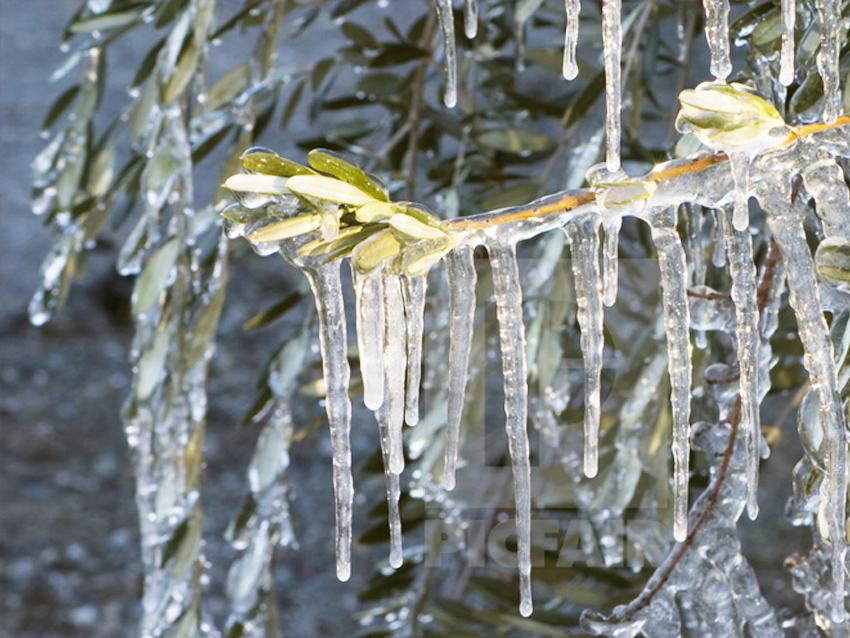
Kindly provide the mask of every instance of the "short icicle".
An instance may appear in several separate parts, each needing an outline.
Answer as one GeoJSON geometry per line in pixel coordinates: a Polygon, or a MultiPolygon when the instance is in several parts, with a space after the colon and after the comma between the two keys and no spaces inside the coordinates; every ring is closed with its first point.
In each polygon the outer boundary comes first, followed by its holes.
{"type": "MultiPolygon", "coordinates": [[[[388,510],[388,520],[390,535],[390,549],[389,560],[390,566],[396,569],[400,567],[403,563],[402,532],[399,506],[400,490],[400,475],[390,469],[391,461],[391,436],[390,432],[392,427],[389,414],[391,408],[389,402],[385,402],[376,413],[379,426],[381,450],[384,467],[388,510]]],[[[391,382],[390,377],[391,372],[387,368],[386,373],[386,379],[388,386],[391,382]]]]}
{"type": "Polygon", "coordinates": [[[840,2],[836,0],[816,0],[816,4],[820,26],[821,42],[817,57],[817,65],[819,73],[823,81],[824,101],[824,119],[827,124],[834,123],[841,111],[841,102],[839,68],[840,37],[842,18],[840,2]]]}
{"type": "Polygon", "coordinates": [[[477,280],[472,249],[464,245],[453,250],[446,259],[446,273],[449,291],[449,332],[450,336],[448,404],[445,463],[442,484],[448,490],[454,489],[458,448],[459,434],[471,347],[476,302],[475,291],[477,280]]]}
{"type": "Polygon", "coordinates": [[[464,7],[464,24],[465,34],[468,39],[473,39],[477,36],[478,24],[478,0],[465,0],[464,7]]]}
{"type": "Polygon", "coordinates": [[[683,247],[676,228],[676,215],[674,207],[654,210],[650,219],[652,236],[657,252],[661,278],[662,300],[668,348],[668,369],[671,382],[671,404],[673,419],[674,493],[673,534],[675,541],[684,542],[688,532],[688,499],[690,416],[690,399],[692,370],[689,338],[690,318],[687,297],[687,269],[683,247]]]}
{"type": "Polygon", "coordinates": [[[347,356],[347,344],[346,323],[339,267],[341,262],[336,261],[319,267],[304,270],[314,294],[319,321],[320,344],[323,362],[323,372],[326,391],[326,409],[330,426],[333,455],[333,480],[336,506],[336,542],[337,576],[341,581],[348,581],[351,571],[351,530],[353,489],[352,485],[350,435],[351,405],[348,395],[350,372],[347,356]]]}
{"type": "Polygon", "coordinates": [[[513,469],[516,510],[517,550],[520,580],[520,614],[525,617],[532,614],[530,542],[530,511],[531,507],[529,447],[527,432],[527,366],[525,350],[525,332],[522,313],[522,297],[517,259],[514,245],[494,241],[487,244],[491,265],[497,312],[504,379],[506,424],[513,469]]]}
{"type": "Polygon", "coordinates": [[[760,398],[758,386],[759,366],[759,314],[756,298],[756,271],[753,259],[752,239],[749,230],[739,231],[733,228],[731,222],[731,212],[727,209],[726,238],[732,300],[735,307],[736,323],[737,356],[739,364],[739,392],[741,400],[741,426],[745,437],[747,485],[747,509],[750,519],[755,519],[758,513],[757,489],[760,453],[760,429],[759,406],[760,398]]]}
{"type": "Polygon", "coordinates": [[[620,169],[621,111],[621,66],[622,44],[621,0],[603,0],[603,39],[606,86],[606,164],[608,171],[615,172],[620,169]]]}
{"type": "Polygon", "coordinates": [[[606,216],[602,218],[603,239],[603,266],[602,270],[603,280],[603,304],[608,307],[613,306],[616,301],[618,289],[618,240],[622,219],[618,216],[606,216]]]}
{"type": "Polygon", "coordinates": [[[407,365],[406,332],[404,306],[400,276],[385,271],[383,277],[383,300],[385,321],[384,344],[385,398],[384,404],[388,429],[389,459],[389,470],[395,474],[400,474],[404,468],[404,460],[402,431],[404,419],[405,399],[405,376],[407,365]]]}
{"type": "Polygon", "coordinates": [[[846,462],[847,424],[836,382],[836,372],[833,347],[823,314],[815,269],[801,222],[805,205],[799,201],[797,210],[786,201],[780,188],[766,194],[762,203],[768,213],[768,223],[781,252],[786,270],[791,305],[796,315],[799,335],[805,351],[803,362],[810,376],[810,382],[818,398],[825,450],[825,477],[821,490],[826,502],[826,516],[829,541],[831,545],[831,571],[833,582],[832,619],[837,623],[844,622],[846,531],[845,509],[847,489],[846,462]]]}
{"type": "Polygon", "coordinates": [[[426,289],[426,278],[422,276],[411,277],[406,275],[402,279],[407,336],[407,374],[405,396],[405,413],[404,420],[410,426],[416,425],[419,421],[419,390],[421,375],[422,346],[424,327],[424,316],[426,289]]]}
{"type": "Polygon", "coordinates": [[[577,308],[577,317],[581,332],[581,347],[584,363],[585,393],[584,448],[584,473],[589,478],[595,477],[598,471],[598,445],[601,404],[601,378],[603,347],[603,326],[604,316],[602,282],[599,260],[599,217],[592,214],[574,221],[566,229],[571,248],[572,269],[575,280],[577,308]]]}
{"type": "Polygon", "coordinates": [[[796,11],[796,0],[781,0],[781,5],[783,32],[780,59],[780,67],[779,80],[782,85],[787,86],[793,83],[795,75],[795,33],[796,11]]]}
{"type": "Polygon", "coordinates": [[[731,169],[734,185],[734,208],[731,222],[735,230],[743,231],[749,227],[749,211],[748,207],[749,195],[749,170],[753,159],[751,155],[745,152],[737,151],[731,151],[729,155],[731,169]]]}
{"type": "Polygon", "coordinates": [[[563,68],[562,72],[565,79],[572,80],[578,76],[578,67],[576,57],[576,52],[578,40],[579,28],[580,0],[565,0],[566,20],[565,39],[563,63],[563,68]]]}
{"type": "Polygon", "coordinates": [[[706,24],[705,28],[707,41],[711,55],[710,72],[718,81],[725,81],[731,72],[732,68],[730,53],[728,22],[728,16],[730,8],[729,0],[703,0],[706,16],[706,24]]]}
{"type": "Polygon", "coordinates": [[[377,410],[384,402],[384,370],[383,347],[384,321],[382,281],[380,272],[365,274],[355,273],[356,323],[359,360],[364,392],[363,400],[368,409],[377,410]]]}
{"type": "Polygon", "coordinates": [[[436,6],[438,18],[442,35],[444,51],[444,63],[446,75],[446,85],[444,97],[445,107],[452,108],[457,104],[457,74],[456,45],[454,27],[454,23],[451,0],[436,0],[436,6]]]}

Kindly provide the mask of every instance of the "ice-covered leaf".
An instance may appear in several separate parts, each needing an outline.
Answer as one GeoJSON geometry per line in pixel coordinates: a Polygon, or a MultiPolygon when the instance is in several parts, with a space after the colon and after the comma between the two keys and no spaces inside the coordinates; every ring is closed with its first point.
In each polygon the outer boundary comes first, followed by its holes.
{"type": "Polygon", "coordinates": [[[815,257],[818,273],[834,281],[850,282],[850,240],[840,237],[826,237],[819,245],[815,257]]]}
{"type": "Polygon", "coordinates": [[[286,180],[286,187],[291,191],[300,195],[328,201],[356,206],[360,206],[375,201],[375,198],[356,187],[334,178],[317,175],[297,175],[286,180]]]}

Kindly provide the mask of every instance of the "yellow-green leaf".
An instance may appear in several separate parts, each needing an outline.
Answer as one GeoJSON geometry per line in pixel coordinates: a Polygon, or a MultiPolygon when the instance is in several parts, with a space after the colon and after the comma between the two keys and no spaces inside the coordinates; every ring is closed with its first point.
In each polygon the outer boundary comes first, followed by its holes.
{"type": "Polygon", "coordinates": [[[355,214],[357,220],[362,223],[370,223],[382,221],[390,218],[401,211],[397,205],[379,201],[373,201],[358,208],[355,214]]]}
{"type": "Polygon", "coordinates": [[[388,202],[387,193],[360,168],[328,152],[319,149],[310,152],[308,158],[309,163],[313,168],[336,178],[359,189],[379,201],[388,202]]]}
{"type": "Polygon", "coordinates": [[[309,214],[301,216],[294,217],[271,224],[251,233],[248,237],[249,241],[257,243],[279,241],[313,231],[321,227],[322,223],[322,216],[319,214],[309,214]]]}
{"type": "Polygon", "coordinates": [[[297,175],[286,180],[286,187],[294,193],[305,196],[328,201],[356,206],[361,206],[376,200],[376,199],[354,186],[334,178],[317,175],[297,175]]]}
{"type": "Polygon", "coordinates": [[[439,226],[424,223],[413,216],[405,213],[392,216],[389,220],[389,225],[398,231],[415,239],[437,239],[443,237],[448,233],[439,226]]]}
{"type": "Polygon", "coordinates": [[[313,170],[303,165],[281,157],[271,152],[248,150],[241,158],[242,163],[246,170],[267,175],[271,175],[279,177],[288,178],[297,175],[307,175],[316,174],[313,170]]]}
{"type": "Polygon", "coordinates": [[[232,191],[251,193],[274,195],[283,195],[288,194],[287,182],[286,178],[269,175],[241,174],[237,174],[230,177],[225,181],[224,186],[232,191]]]}
{"type": "Polygon", "coordinates": [[[372,270],[379,266],[385,261],[393,257],[399,253],[402,247],[401,241],[389,230],[385,230],[362,242],[356,247],[352,255],[352,260],[358,270],[362,272],[367,272],[372,270]]]}

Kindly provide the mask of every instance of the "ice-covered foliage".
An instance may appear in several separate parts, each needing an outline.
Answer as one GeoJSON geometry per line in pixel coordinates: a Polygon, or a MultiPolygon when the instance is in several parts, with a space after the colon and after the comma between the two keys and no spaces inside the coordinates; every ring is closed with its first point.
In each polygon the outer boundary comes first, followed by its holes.
{"type": "MultiPolygon", "coordinates": [[[[758,409],[771,386],[772,344],[782,306],[793,309],[811,388],[800,406],[799,431],[806,454],[794,471],[793,521],[811,526],[817,539],[809,555],[793,559],[792,574],[818,626],[830,636],[846,633],[847,404],[850,387],[850,204],[846,172],[850,149],[850,115],[841,116],[841,48],[846,42],[846,10],[829,1],[761,5],[728,26],[729,2],[705,0],[705,28],[714,80],[680,92],[675,128],[682,134],[666,162],[624,161],[623,106],[629,109],[629,137],[635,134],[634,96],[624,98],[634,53],[657,8],[650,3],[624,18],[620,0],[603,0],[600,17],[604,70],[572,99],[561,120],[569,131],[592,95],[605,95],[605,126],[570,151],[568,184],[578,186],[528,202],[546,178],[471,215],[460,186],[478,164],[512,154],[525,159],[552,149],[548,137],[517,128],[460,124],[455,161],[445,173],[441,203],[446,219],[411,201],[416,193],[418,146],[453,124],[444,113],[420,131],[429,54],[441,40],[445,72],[444,105],[476,118],[472,66],[493,62],[500,39],[482,28],[488,18],[502,29],[507,14],[516,32],[517,64],[550,58],[525,46],[524,31],[543,2],[495,3],[486,11],[466,0],[462,17],[444,0],[413,26],[405,42],[384,48],[369,31],[347,21],[344,35],[359,47],[360,63],[383,69],[397,54],[415,62],[411,100],[384,145],[370,153],[378,165],[407,137],[404,166],[386,182],[330,151],[312,150],[304,165],[252,144],[283,80],[272,63],[286,2],[251,2],[230,21],[216,28],[213,0],[86,4],[69,31],[91,34],[76,56],[86,61],[75,116],[36,160],[36,213],[47,214],[55,238],[30,315],[40,325],[65,298],[75,267],[102,226],[120,188],[142,201],[142,211],[119,256],[119,271],[137,277],[133,301],[137,332],[132,355],[136,378],[124,412],[128,439],[136,454],[145,577],[143,636],[216,634],[201,606],[199,474],[206,410],[206,376],[227,279],[227,240],[245,239],[260,256],[279,255],[305,275],[314,295],[333,462],[337,575],[343,581],[352,575],[352,410],[348,328],[354,325],[364,404],[377,418],[388,510],[389,569],[408,580],[387,586],[375,611],[397,635],[457,628],[456,617],[540,633],[575,613],[559,591],[579,585],[575,573],[560,590],[545,560],[536,563],[533,509],[573,502],[599,536],[601,564],[641,566],[627,557],[656,543],[665,557],[629,604],[582,616],[585,630],[611,636],[780,636],[782,629],[741,550],[735,527],[744,507],[756,518],[759,463],[766,450],[758,409]],[[451,539],[471,550],[467,480],[479,481],[484,503],[507,489],[512,495],[520,618],[503,610],[494,619],[430,593],[426,567],[451,539]],[[101,85],[102,34],[151,22],[172,28],[133,81],[134,104],[95,145],[90,124],[101,85]],[[500,354],[510,481],[471,476],[464,458],[464,439],[483,434],[483,409],[467,399],[489,391],[485,360],[492,350],[500,354]],[[204,83],[209,44],[238,22],[264,25],[254,58],[209,90],[204,83]],[[231,130],[237,131],[223,187],[212,207],[196,209],[192,187],[193,165],[231,130]],[[426,529],[424,546],[402,547],[406,494],[440,510],[441,529],[426,529]],[[649,282],[621,268],[625,233],[635,245],[644,230],[657,265],[649,282]],[[612,532],[630,506],[653,510],[673,537],[612,532]],[[731,84],[730,35],[753,46],[751,76],[731,84]],[[497,328],[491,351],[481,338],[478,296],[492,297],[497,328]],[[711,480],[690,506],[691,451],[701,452],[711,480]],[[113,176],[117,135],[127,129],[134,158],[113,176]],[[623,307],[651,297],[658,303],[641,322],[627,322],[623,307]],[[477,41],[474,55],[460,57],[455,21],[463,20],[466,43],[477,41]],[[532,584],[539,564],[544,604],[532,615],[532,584]],[[820,19],[795,45],[795,16],[820,19]],[[563,364],[569,347],[581,362],[579,375],[563,364]],[[605,373],[610,363],[619,378],[612,389],[605,373]],[[672,498],[670,520],[660,512],[672,498]],[[219,213],[227,239],[219,239],[219,213]]],[[[295,543],[286,499],[293,395],[314,326],[310,323],[275,356],[256,415],[267,420],[248,471],[249,494],[228,535],[239,556],[230,569],[228,635],[262,636],[276,633],[271,564],[275,546],[295,543]]],[[[565,46],[554,67],[568,79],[580,78],[579,3],[567,0],[565,46]]],[[[333,80],[330,62],[309,72],[319,109],[333,80]]],[[[500,600],[507,596],[497,580],[478,579],[480,592],[500,600]]],[[[337,145],[357,153],[360,135],[337,134],[337,145]]],[[[283,114],[291,118],[305,84],[300,84],[283,114]]],[[[545,167],[547,178],[574,131],[545,167]]],[[[377,95],[361,89],[350,99],[368,102],[377,95]]]]}

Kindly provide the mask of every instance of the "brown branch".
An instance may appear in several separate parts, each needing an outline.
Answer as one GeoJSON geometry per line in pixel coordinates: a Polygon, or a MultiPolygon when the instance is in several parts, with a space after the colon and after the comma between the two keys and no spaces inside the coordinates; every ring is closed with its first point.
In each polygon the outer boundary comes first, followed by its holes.
{"type": "MultiPolygon", "coordinates": [[[[462,231],[480,230],[506,223],[541,217],[550,214],[567,212],[594,202],[597,194],[592,188],[557,193],[534,201],[528,204],[457,219],[447,220],[443,222],[449,228],[462,231]]],[[[634,179],[658,184],[688,175],[697,174],[719,164],[729,161],[728,155],[721,153],[708,155],[666,162],[652,169],[647,175],[634,179]]],[[[850,113],[838,118],[833,124],[819,123],[790,129],[788,136],[782,143],[763,152],[774,151],[789,145],[798,140],[821,132],[850,124],[850,113]]]]}

